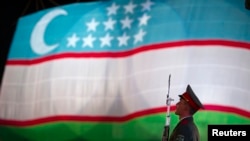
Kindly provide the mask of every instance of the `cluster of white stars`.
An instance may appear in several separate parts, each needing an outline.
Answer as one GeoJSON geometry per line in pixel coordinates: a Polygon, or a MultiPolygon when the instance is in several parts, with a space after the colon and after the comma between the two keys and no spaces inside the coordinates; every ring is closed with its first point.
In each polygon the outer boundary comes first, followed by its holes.
{"type": "Polygon", "coordinates": [[[128,46],[129,40],[133,41],[133,45],[143,41],[143,37],[146,35],[146,31],[145,31],[140,27],[147,26],[148,22],[151,17],[145,12],[151,10],[151,7],[154,3],[149,0],[144,1],[141,5],[137,4],[136,4],[132,1],[122,7],[122,5],[119,5],[114,2],[113,1],[112,5],[106,8],[107,12],[108,18],[106,21],[100,22],[94,17],[88,22],[85,23],[87,27],[86,32],[89,34],[86,36],[81,38],[76,34],[78,33],[72,33],[70,37],[67,38],[67,47],[71,47],[75,48],[77,46],[77,42],[81,42],[81,46],[84,47],[91,47],[89,48],[98,47],[110,47],[115,45],[111,42],[116,39],[118,44],[116,46],[120,47],[124,47],[128,46]],[[121,15],[125,16],[120,20],[116,20],[111,16],[116,15],[117,15],[118,11],[120,8],[124,8],[124,14],[121,15]],[[140,9],[142,13],[144,14],[136,19],[134,18],[130,18],[132,14],[134,14],[136,8],[140,9]],[[139,24],[135,27],[138,31],[134,34],[132,35],[131,31],[128,35],[125,30],[131,30],[134,22],[139,24]],[[105,35],[101,37],[93,36],[95,32],[101,32],[105,33],[105,35]],[[109,31],[113,31],[114,30],[120,30],[122,31],[117,34],[112,35],[109,31]],[[104,27],[103,31],[97,31],[97,27],[102,24],[104,27]],[[118,29],[116,28],[115,27],[116,23],[120,25],[118,29]],[[94,46],[97,45],[94,43],[99,43],[98,46],[94,46]]]}

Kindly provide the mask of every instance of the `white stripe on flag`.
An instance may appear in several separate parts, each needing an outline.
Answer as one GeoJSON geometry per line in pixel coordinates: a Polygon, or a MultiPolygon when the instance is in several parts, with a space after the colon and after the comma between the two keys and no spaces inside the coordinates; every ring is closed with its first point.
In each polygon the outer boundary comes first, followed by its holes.
{"type": "Polygon", "coordinates": [[[198,96],[204,104],[210,104],[227,105],[243,109],[247,111],[250,110],[249,96],[250,86],[250,51],[246,50],[221,46],[190,46],[184,47],[156,50],[140,53],[132,56],[120,58],[66,58],[51,61],[29,66],[6,66],[4,77],[2,84],[0,103],[0,118],[24,120],[48,116],[73,114],[78,115],[123,116],[138,111],[158,107],[165,106],[165,101],[167,90],[168,80],[168,76],[171,72],[171,87],[170,94],[175,100],[174,105],[178,100],[178,95],[185,91],[186,85],[190,83],[198,96]]]}

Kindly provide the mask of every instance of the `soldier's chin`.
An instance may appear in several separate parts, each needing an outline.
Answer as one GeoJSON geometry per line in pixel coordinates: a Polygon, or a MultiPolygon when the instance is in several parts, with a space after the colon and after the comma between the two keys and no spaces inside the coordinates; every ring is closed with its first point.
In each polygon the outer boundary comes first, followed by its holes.
{"type": "Polygon", "coordinates": [[[175,111],[175,114],[178,115],[179,115],[178,111],[175,111]]]}

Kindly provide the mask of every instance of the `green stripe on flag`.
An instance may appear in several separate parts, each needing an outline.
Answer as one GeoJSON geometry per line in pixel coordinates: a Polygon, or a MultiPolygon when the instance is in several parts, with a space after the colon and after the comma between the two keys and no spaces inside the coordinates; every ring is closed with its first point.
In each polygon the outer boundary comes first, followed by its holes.
{"type": "MultiPolygon", "coordinates": [[[[106,141],[154,141],[160,141],[162,135],[163,129],[165,122],[165,112],[160,114],[150,115],[138,118],[125,122],[121,123],[117,122],[91,122],[69,121],[62,121],[47,123],[31,126],[24,127],[2,126],[0,124],[0,133],[1,141],[101,141],[99,140],[106,141]]],[[[207,125],[210,124],[250,124],[250,118],[228,113],[215,112],[207,111],[199,111],[195,116],[195,120],[200,130],[201,137],[201,141],[207,141],[207,125]]],[[[170,130],[171,132],[178,121],[178,117],[171,112],[171,123],[170,130]]]]}

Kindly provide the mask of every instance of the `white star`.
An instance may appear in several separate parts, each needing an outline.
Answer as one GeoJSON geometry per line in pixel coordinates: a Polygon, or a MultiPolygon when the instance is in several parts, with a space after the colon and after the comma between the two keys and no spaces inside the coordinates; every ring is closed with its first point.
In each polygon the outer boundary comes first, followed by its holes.
{"type": "Polygon", "coordinates": [[[101,47],[104,47],[106,45],[107,46],[111,46],[111,44],[110,43],[113,38],[113,37],[109,35],[109,34],[108,32],[105,36],[105,37],[100,38],[101,42],[101,47]]]}
{"type": "Polygon", "coordinates": [[[142,17],[138,18],[139,20],[139,26],[146,25],[147,25],[147,23],[150,18],[150,16],[148,16],[145,12],[142,17]]]}
{"type": "Polygon", "coordinates": [[[97,39],[91,36],[93,35],[89,34],[88,36],[82,39],[83,41],[83,47],[88,46],[92,48],[93,46],[93,42],[97,39]]]}
{"type": "Polygon", "coordinates": [[[127,28],[131,28],[131,22],[132,24],[133,20],[129,19],[127,15],[126,18],[122,20],[121,21],[122,25],[122,29],[127,28]]]}
{"type": "Polygon", "coordinates": [[[94,18],[92,18],[91,22],[86,23],[88,28],[87,31],[92,31],[90,30],[96,31],[96,28],[99,24],[99,22],[96,22],[94,18]]]}
{"type": "Polygon", "coordinates": [[[127,42],[130,37],[125,34],[127,33],[123,33],[123,35],[119,37],[118,38],[119,42],[119,46],[124,46],[122,45],[127,46],[127,42]]]}
{"type": "Polygon", "coordinates": [[[113,13],[115,15],[116,14],[118,9],[119,9],[120,6],[115,4],[116,3],[112,3],[112,6],[107,8],[108,12],[108,16],[112,15],[113,13]]]}
{"type": "Polygon", "coordinates": [[[143,40],[143,36],[147,33],[145,32],[141,29],[140,30],[134,37],[135,38],[134,43],[135,44],[138,42],[143,40]]]}
{"type": "Polygon", "coordinates": [[[105,28],[105,30],[109,30],[107,29],[113,30],[114,28],[114,24],[117,22],[113,20],[111,20],[113,19],[109,17],[108,21],[104,22],[105,28]]]}
{"type": "Polygon", "coordinates": [[[147,2],[141,4],[143,8],[142,11],[146,11],[146,10],[150,11],[151,9],[151,7],[154,3],[149,0],[145,1],[147,2]]]}
{"type": "Polygon", "coordinates": [[[78,38],[80,37],[76,36],[75,32],[72,36],[67,38],[68,42],[67,46],[69,47],[73,46],[71,47],[75,47],[76,46],[76,42],[80,39],[78,38]]]}
{"type": "Polygon", "coordinates": [[[124,6],[125,10],[125,13],[133,13],[134,11],[133,12],[134,8],[138,5],[133,4],[133,2],[131,0],[129,4],[124,6]]]}

